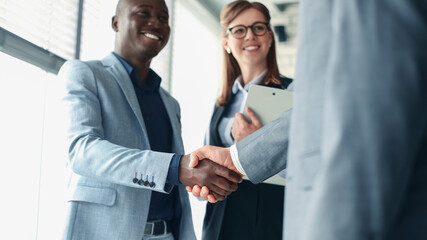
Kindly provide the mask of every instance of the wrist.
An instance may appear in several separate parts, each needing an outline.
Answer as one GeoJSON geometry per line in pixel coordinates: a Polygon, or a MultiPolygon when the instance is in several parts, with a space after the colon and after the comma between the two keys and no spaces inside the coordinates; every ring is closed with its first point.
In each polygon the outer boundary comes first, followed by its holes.
{"type": "Polygon", "coordinates": [[[246,174],[243,168],[240,163],[238,156],[238,151],[236,145],[237,144],[233,144],[229,149],[231,158],[232,161],[234,166],[239,173],[243,176],[247,175],[246,174]]]}
{"type": "Polygon", "coordinates": [[[180,168],[180,164],[182,157],[182,155],[178,154],[174,154],[171,160],[169,167],[167,178],[167,183],[170,185],[176,185],[180,184],[179,174],[180,168]]]}
{"type": "Polygon", "coordinates": [[[178,171],[178,180],[180,184],[188,185],[188,176],[190,176],[190,170],[189,165],[190,159],[190,155],[181,155],[180,160],[178,171]]]}

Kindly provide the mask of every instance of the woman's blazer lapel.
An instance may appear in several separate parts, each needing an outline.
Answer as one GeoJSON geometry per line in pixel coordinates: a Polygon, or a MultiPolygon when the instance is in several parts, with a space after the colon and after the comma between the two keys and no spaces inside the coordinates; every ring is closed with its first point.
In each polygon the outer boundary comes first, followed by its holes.
{"type": "Polygon", "coordinates": [[[209,129],[209,142],[206,144],[210,145],[219,146],[221,147],[225,145],[222,142],[218,132],[218,128],[219,122],[223,115],[225,108],[224,106],[219,106],[221,107],[215,106],[212,116],[209,129]]]}

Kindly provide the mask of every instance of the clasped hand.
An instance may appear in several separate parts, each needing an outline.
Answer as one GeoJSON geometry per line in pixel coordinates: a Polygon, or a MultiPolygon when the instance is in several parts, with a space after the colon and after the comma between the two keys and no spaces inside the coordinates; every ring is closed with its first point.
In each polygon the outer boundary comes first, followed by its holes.
{"type": "MultiPolygon", "coordinates": [[[[199,149],[198,149],[191,154],[191,159],[189,167],[192,168],[198,166],[207,160],[204,159],[209,159],[233,171],[241,177],[242,176],[236,168],[231,158],[230,152],[230,148],[224,148],[212,146],[205,146],[199,149]]],[[[234,121],[232,127],[232,134],[234,138],[237,142],[249,135],[255,131],[262,127],[262,125],[257,117],[253,111],[248,108],[247,107],[246,112],[251,121],[246,121],[241,113],[236,113],[234,121]]],[[[217,197],[218,195],[213,188],[208,187],[210,186],[197,184],[198,185],[186,185],[187,191],[192,192],[193,195],[197,197],[201,197],[207,200],[212,203],[214,203],[225,198],[221,196],[217,197]]]]}
{"type": "Polygon", "coordinates": [[[194,167],[190,167],[190,155],[186,155],[181,158],[179,173],[179,178],[180,182],[186,186],[204,186],[208,189],[210,189],[210,198],[216,200],[216,201],[225,199],[228,195],[237,190],[237,186],[242,180],[242,176],[231,170],[214,162],[207,159],[202,161],[194,167]]]}

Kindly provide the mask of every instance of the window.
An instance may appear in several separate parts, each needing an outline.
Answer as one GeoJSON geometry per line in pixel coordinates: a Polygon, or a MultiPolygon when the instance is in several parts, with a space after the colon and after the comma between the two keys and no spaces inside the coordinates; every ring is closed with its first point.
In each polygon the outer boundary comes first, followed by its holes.
{"type": "Polygon", "coordinates": [[[0,239],[6,239],[12,236],[16,239],[34,239],[38,232],[40,239],[60,239],[61,225],[63,221],[59,221],[59,216],[65,212],[63,208],[66,184],[64,173],[65,161],[61,134],[58,128],[61,121],[60,117],[57,113],[58,108],[57,104],[58,88],[55,76],[27,63],[0,52],[0,64],[9,66],[0,70],[0,107],[2,114],[0,121],[2,164],[0,168],[0,187],[3,191],[0,218],[2,222],[7,223],[7,227],[3,228],[0,234],[0,239]],[[43,224],[49,224],[42,228],[43,224]]]}
{"type": "Polygon", "coordinates": [[[66,59],[74,57],[75,51],[76,29],[78,5],[78,0],[33,0],[29,1],[25,0],[0,0],[0,26],[9,31],[45,49],[66,59]]]}
{"type": "Polygon", "coordinates": [[[101,59],[108,55],[114,48],[114,32],[111,26],[111,19],[115,12],[115,7],[117,3],[117,0],[112,1],[98,0],[84,0],[83,13],[82,34],[81,45],[81,59],[86,60],[101,59]]]}
{"type": "Polygon", "coordinates": [[[31,1],[17,0],[0,0],[0,48],[5,53],[0,52],[0,64],[4,66],[0,72],[0,106],[2,110],[2,118],[0,118],[0,129],[2,133],[1,150],[3,158],[0,174],[0,186],[4,192],[0,209],[2,213],[0,220],[9,224],[0,233],[0,239],[6,239],[12,236],[17,239],[60,239],[65,218],[66,174],[66,159],[63,129],[60,124],[64,121],[60,109],[60,87],[55,75],[47,72],[56,73],[65,60],[74,57],[75,53],[78,0],[35,0],[31,1]]]}

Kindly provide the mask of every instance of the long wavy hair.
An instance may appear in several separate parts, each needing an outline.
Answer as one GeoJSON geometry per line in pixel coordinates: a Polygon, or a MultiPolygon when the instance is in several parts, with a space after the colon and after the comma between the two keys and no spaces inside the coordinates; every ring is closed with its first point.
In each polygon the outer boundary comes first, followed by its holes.
{"type": "MultiPolygon", "coordinates": [[[[272,84],[281,85],[280,76],[277,63],[276,54],[275,39],[273,31],[271,29],[270,23],[271,17],[268,9],[262,4],[258,2],[251,2],[243,0],[238,0],[226,5],[222,10],[220,16],[220,22],[222,29],[222,35],[225,39],[228,26],[234,19],[247,9],[253,8],[261,12],[264,16],[267,23],[269,23],[268,29],[271,33],[273,37],[271,46],[267,56],[267,66],[268,70],[266,75],[261,84],[266,85],[272,84]]],[[[217,106],[225,106],[230,98],[232,91],[232,86],[236,78],[242,74],[238,63],[232,54],[228,54],[223,48],[223,55],[222,86],[221,93],[217,101],[217,106]]]]}

